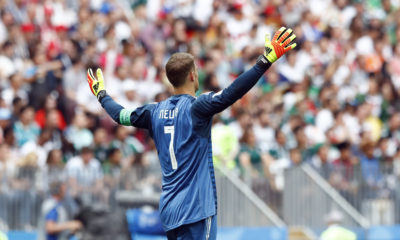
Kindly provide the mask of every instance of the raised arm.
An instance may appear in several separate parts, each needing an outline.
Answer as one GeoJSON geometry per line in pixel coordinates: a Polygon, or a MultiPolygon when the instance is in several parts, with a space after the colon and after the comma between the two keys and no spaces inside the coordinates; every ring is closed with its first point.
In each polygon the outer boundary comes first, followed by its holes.
{"type": "Polygon", "coordinates": [[[252,88],[271,65],[284,54],[295,47],[296,43],[293,42],[296,36],[291,29],[286,29],[285,27],[281,27],[275,34],[271,42],[270,37],[267,33],[265,40],[265,47],[264,54],[259,57],[255,66],[241,75],[228,87],[217,93],[212,92],[200,95],[193,105],[192,112],[197,115],[204,117],[210,117],[213,115],[222,111],[231,105],[245,94],[252,88]]]}
{"type": "Polygon", "coordinates": [[[113,120],[119,124],[127,126],[132,126],[151,130],[151,110],[157,105],[153,104],[147,104],[134,110],[126,109],[113,100],[106,92],[104,85],[104,80],[103,75],[101,69],[97,69],[96,74],[98,78],[95,78],[91,69],[88,69],[87,78],[91,92],[95,95],[102,106],[113,120]]]}

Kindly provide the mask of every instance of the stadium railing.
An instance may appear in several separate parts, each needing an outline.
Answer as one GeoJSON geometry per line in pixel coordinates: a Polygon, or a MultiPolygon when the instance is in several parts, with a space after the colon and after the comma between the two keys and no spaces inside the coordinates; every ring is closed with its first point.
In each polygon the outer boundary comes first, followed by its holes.
{"type": "Polygon", "coordinates": [[[227,171],[222,168],[216,168],[216,177],[218,201],[218,225],[227,227],[232,226],[254,227],[259,226],[273,226],[282,227],[286,226],[283,220],[248,187],[245,183],[235,176],[233,176],[227,171]]]}
{"type": "Polygon", "coordinates": [[[290,225],[300,225],[314,227],[323,227],[327,224],[324,218],[332,209],[342,212],[343,216],[343,224],[346,226],[356,227],[360,226],[366,228],[369,226],[369,221],[341,195],[323,178],[311,167],[307,164],[304,164],[298,167],[290,168],[285,171],[285,187],[283,191],[283,212],[284,220],[290,225]]]}

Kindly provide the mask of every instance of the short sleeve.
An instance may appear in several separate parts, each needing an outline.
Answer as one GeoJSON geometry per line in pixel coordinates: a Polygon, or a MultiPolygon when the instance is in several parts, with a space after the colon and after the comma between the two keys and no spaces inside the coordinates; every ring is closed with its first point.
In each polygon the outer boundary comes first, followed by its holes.
{"type": "Polygon", "coordinates": [[[58,214],[56,208],[53,208],[51,211],[46,214],[45,219],[47,221],[52,221],[56,222],[58,218],[58,214]]]}

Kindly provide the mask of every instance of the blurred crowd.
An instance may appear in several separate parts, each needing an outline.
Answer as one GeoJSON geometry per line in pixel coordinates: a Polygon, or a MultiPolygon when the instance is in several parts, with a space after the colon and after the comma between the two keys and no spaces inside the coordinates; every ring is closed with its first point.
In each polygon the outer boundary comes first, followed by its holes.
{"type": "MultiPolygon", "coordinates": [[[[174,93],[165,76],[164,66],[170,55],[181,50],[194,54],[199,71],[200,92],[221,90],[226,87],[239,75],[251,67],[262,52],[265,33],[273,34],[280,26],[292,27],[297,36],[297,48],[270,68],[251,92],[214,119],[213,136],[213,148],[216,167],[226,167],[250,184],[257,178],[268,183],[269,193],[279,195],[284,186],[284,170],[305,163],[310,164],[349,200],[363,188],[369,189],[367,198],[389,197],[396,195],[400,173],[400,105],[398,101],[400,92],[400,0],[131,0],[0,0],[0,209],[11,209],[21,205],[29,209],[43,199],[52,179],[66,179],[70,197],[89,192],[100,200],[109,201],[115,189],[132,189],[147,193],[156,192],[160,190],[160,176],[157,154],[154,144],[145,131],[115,125],[92,95],[86,82],[86,69],[102,67],[104,73],[107,92],[124,107],[133,109],[145,103],[161,101],[174,93]]],[[[1,211],[0,222],[8,222],[7,211],[1,211]]],[[[32,221],[21,213],[21,219],[26,219],[23,228],[32,221]]]]}

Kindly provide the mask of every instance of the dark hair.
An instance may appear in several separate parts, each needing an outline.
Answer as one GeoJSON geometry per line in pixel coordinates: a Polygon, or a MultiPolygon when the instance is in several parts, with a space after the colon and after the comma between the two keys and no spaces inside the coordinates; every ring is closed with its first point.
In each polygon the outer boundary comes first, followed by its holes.
{"type": "Polygon", "coordinates": [[[117,152],[118,152],[122,151],[118,148],[113,147],[111,148],[107,151],[107,157],[109,158],[117,152]]]}
{"type": "Polygon", "coordinates": [[[29,109],[33,109],[33,110],[35,109],[31,106],[29,105],[25,105],[21,107],[19,111],[19,113],[20,115],[24,113],[25,111],[29,109]]]}
{"type": "Polygon", "coordinates": [[[167,63],[165,68],[167,77],[170,82],[174,87],[178,87],[182,86],[185,82],[188,75],[191,70],[194,69],[194,58],[191,54],[187,53],[174,53],[170,58],[167,63]]]}
{"type": "Polygon", "coordinates": [[[51,195],[56,196],[60,194],[61,190],[61,189],[64,184],[63,182],[59,180],[56,180],[52,182],[49,185],[49,190],[51,194],[51,195]]]}
{"type": "Polygon", "coordinates": [[[80,154],[84,154],[93,153],[93,150],[89,147],[84,147],[80,150],[80,154]]]}
{"type": "Polygon", "coordinates": [[[250,128],[246,128],[243,133],[242,137],[240,139],[240,143],[244,143],[249,144],[249,139],[251,134],[255,135],[254,134],[254,132],[253,128],[249,127],[250,128]]]}
{"type": "Polygon", "coordinates": [[[46,163],[47,165],[52,164],[53,164],[53,156],[56,151],[61,151],[61,149],[54,148],[56,149],[53,149],[49,151],[46,159],[46,163]]]}

